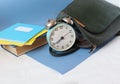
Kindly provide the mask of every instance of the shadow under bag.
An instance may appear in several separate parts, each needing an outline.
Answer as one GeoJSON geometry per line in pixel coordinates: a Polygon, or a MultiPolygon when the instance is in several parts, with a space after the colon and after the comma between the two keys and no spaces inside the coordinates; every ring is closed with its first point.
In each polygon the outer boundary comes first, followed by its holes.
{"type": "Polygon", "coordinates": [[[112,38],[117,35],[120,35],[120,8],[115,6],[112,4],[103,0],[75,0],[63,10],[60,13],[57,17],[57,19],[58,21],[63,18],[66,17],[70,17],[72,18],[74,22],[76,27],[77,27],[79,32],[81,32],[84,37],[93,45],[98,46],[100,46],[104,44],[110,40],[112,38]],[[83,24],[85,26],[81,27],[81,25],[79,23],[83,24]]]}

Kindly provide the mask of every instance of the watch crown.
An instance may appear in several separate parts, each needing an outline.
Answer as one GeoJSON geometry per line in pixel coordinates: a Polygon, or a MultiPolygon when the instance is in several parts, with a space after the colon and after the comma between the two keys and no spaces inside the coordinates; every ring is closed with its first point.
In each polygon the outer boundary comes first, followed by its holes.
{"type": "Polygon", "coordinates": [[[46,25],[46,29],[49,29],[56,24],[56,20],[51,20],[49,19],[46,25]]]}

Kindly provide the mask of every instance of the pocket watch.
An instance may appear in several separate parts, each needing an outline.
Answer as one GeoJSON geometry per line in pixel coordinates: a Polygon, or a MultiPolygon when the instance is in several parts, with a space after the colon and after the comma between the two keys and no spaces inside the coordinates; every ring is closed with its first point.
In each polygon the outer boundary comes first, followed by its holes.
{"type": "Polygon", "coordinates": [[[76,35],[74,29],[69,25],[65,23],[60,23],[55,26],[50,30],[49,31],[47,34],[47,40],[51,48],[52,48],[57,51],[64,51],[70,49],[74,44],[76,40],[76,35]]]}
{"type": "Polygon", "coordinates": [[[76,46],[78,45],[75,45],[77,41],[76,40],[76,33],[72,25],[73,25],[73,21],[69,18],[64,18],[60,21],[52,20],[48,20],[48,22],[46,26],[46,27],[48,30],[46,37],[47,37],[47,41],[50,47],[49,48],[50,53],[54,56],[63,56],[71,53],[77,50],[78,49],[80,48],[76,46]]]}
{"type": "Polygon", "coordinates": [[[73,52],[77,50],[82,46],[79,45],[83,42],[85,42],[83,37],[81,33],[79,32],[75,26],[73,21],[72,19],[68,17],[69,18],[63,18],[63,19],[59,21],[53,20],[48,20],[48,22],[46,26],[47,30],[48,28],[47,36],[46,34],[47,41],[50,47],[49,48],[50,53],[54,56],[64,56],[73,52]]]}

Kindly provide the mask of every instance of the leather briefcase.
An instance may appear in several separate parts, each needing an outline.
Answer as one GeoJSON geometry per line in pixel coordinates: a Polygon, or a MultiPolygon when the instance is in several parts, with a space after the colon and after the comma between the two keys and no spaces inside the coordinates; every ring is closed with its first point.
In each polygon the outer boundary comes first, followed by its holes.
{"type": "MultiPolygon", "coordinates": [[[[76,27],[77,27],[79,32],[81,32],[81,33],[89,42],[92,46],[92,50],[90,51],[93,51],[97,46],[101,46],[105,44],[111,40],[114,36],[119,35],[120,35],[120,8],[104,0],[75,0],[70,4],[58,14],[57,19],[57,21],[59,21],[63,18],[67,17],[71,17],[71,18],[74,22],[76,27]]],[[[82,47],[82,44],[81,45],[82,47]]]]}
{"type": "MultiPolygon", "coordinates": [[[[93,52],[96,48],[104,45],[108,42],[114,37],[118,35],[120,35],[120,8],[104,0],[75,0],[71,3],[65,8],[60,12],[56,18],[56,20],[50,21],[48,22],[50,23],[48,26],[49,29],[52,29],[53,33],[55,29],[59,29],[61,31],[62,30],[60,26],[60,24],[66,23],[64,25],[64,26],[69,25],[73,28],[76,34],[76,40],[73,45],[72,47],[68,47],[65,51],[64,49],[69,43],[62,44],[63,40],[64,42],[68,42],[67,39],[65,39],[64,35],[58,34],[60,32],[56,33],[57,34],[53,37],[58,37],[60,38],[55,45],[56,46],[60,47],[61,45],[61,49],[58,49],[57,51],[57,47],[55,49],[51,44],[49,40],[49,45],[51,45],[50,49],[50,53],[55,56],[61,56],[69,54],[75,51],[80,48],[90,48],[90,52],[93,52]],[[60,28],[56,28],[59,27],[60,27],[60,28]],[[61,51],[58,51],[59,50],[61,51]]],[[[71,39],[69,42],[73,42],[71,39]]],[[[66,28],[64,27],[62,26],[62,28],[66,28]]],[[[52,32],[51,35],[52,37],[52,32]]],[[[48,36],[50,35],[49,33],[48,36]]],[[[66,34],[65,35],[66,37],[66,34]]],[[[72,40],[72,37],[71,38],[72,40]]]]}

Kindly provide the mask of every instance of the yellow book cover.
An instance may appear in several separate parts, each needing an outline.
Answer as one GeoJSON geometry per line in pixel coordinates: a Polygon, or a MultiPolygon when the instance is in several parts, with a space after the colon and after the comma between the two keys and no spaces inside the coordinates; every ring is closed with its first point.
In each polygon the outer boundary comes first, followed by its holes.
{"type": "Polygon", "coordinates": [[[34,42],[37,37],[45,33],[46,32],[48,31],[44,29],[46,28],[43,26],[32,25],[26,24],[18,23],[0,32],[0,44],[7,45],[16,45],[17,46],[30,45],[34,42]]]}

